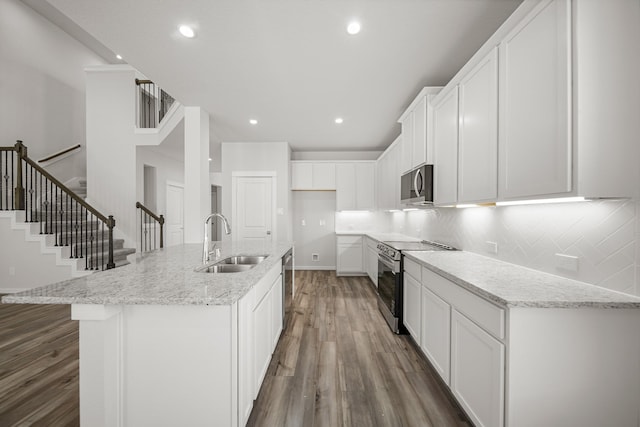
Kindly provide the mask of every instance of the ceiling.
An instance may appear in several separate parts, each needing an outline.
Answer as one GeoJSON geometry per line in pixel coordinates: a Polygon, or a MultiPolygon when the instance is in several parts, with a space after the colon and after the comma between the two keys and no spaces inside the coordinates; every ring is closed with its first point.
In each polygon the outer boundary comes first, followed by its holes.
{"type": "Polygon", "coordinates": [[[202,106],[211,116],[211,142],[257,142],[288,141],[294,151],[338,151],[383,150],[400,132],[398,118],[423,86],[444,86],[449,80],[515,9],[522,0],[165,0],[42,0],[39,11],[58,20],[57,25],[74,27],[78,38],[94,38],[162,87],[185,105],[202,106]],[[345,28],[352,18],[361,21],[362,31],[356,36],[348,35],[345,28]],[[196,38],[182,38],[177,29],[183,23],[195,28],[196,38]],[[333,121],[340,116],[345,121],[339,125],[333,121]],[[258,119],[258,125],[250,125],[249,119],[258,119]]]}

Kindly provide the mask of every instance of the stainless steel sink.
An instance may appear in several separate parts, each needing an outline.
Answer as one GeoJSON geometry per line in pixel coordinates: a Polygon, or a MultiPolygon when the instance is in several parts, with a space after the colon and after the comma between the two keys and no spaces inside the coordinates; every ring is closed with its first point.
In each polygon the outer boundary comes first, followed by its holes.
{"type": "Polygon", "coordinates": [[[257,264],[223,264],[218,263],[206,266],[197,269],[196,271],[206,273],[235,273],[249,270],[253,268],[257,264]]]}
{"type": "Polygon", "coordinates": [[[251,269],[266,259],[267,255],[261,256],[252,256],[238,255],[225,258],[214,263],[196,269],[196,272],[211,273],[234,273],[246,271],[251,269]]]}
{"type": "Polygon", "coordinates": [[[217,262],[216,264],[220,264],[220,263],[224,264],[239,265],[256,265],[262,262],[268,256],[247,256],[240,255],[229,257],[217,262]]]}

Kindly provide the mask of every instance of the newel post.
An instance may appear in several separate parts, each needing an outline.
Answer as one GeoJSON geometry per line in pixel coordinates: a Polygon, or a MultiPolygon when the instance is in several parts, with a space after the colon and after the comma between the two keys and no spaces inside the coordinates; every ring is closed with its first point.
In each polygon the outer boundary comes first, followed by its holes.
{"type": "Polygon", "coordinates": [[[165,220],[162,214],[159,216],[160,232],[160,247],[162,250],[163,246],[163,227],[165,220]]]}
{"type": "Polygon", "coordinates": [[[23,159],[27,157],[27,147],[23,145],[23,142],[18,139],[14,147],[17,154],[16,177],[16,186],[14,190],[14,210],[21,210],[25,208],[25,191],[23,185],[23,172],[22,164],[23,159]]]}
{"type": "Polygon", "coordinates": [[[115,268],[114,258],[113,237],[113,229],[115,225],[115,220],[113,216],[109,215],[107,224],[108,228],[108,258],[107,269],[115,268]]]}

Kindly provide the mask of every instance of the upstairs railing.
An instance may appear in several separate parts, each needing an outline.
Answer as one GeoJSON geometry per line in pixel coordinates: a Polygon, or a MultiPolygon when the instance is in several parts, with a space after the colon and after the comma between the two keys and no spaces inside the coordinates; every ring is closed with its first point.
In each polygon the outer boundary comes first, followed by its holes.
{"type": "Polygon", "coordinates": [[[0,147],[0,210],[24,211],[24,220],[28,223],[38,223],[40,234],[53,235],[55,246],[70,247],[70,258],[84,258],[85,270],[102,270],[115,268],[114,258],[113,231],[115,224],[113,216],[104,216],[27,156],[27,148],[20,140],[12,147],[0,147]]]}
{"type": "Polygon", "coordinates": [[[163,228],[165,220],[163,215],[157,215],[149,209],[139,202],[136,202],[136,208],[140,210],[140,251],[145,252],[163,248],[163,228]]]}
{"type": "Polygon", "coordinates": [[[150,80],[144,80],[136,79],[137,93],[137,124],[138,128],[156,128],[167,113],[175,101],[173,97],[157,86],[150,80]]]}

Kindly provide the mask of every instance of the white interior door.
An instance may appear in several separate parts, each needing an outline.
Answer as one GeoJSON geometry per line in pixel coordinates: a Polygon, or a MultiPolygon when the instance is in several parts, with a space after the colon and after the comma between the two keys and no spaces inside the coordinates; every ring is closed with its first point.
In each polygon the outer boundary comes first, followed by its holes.
{"type": "Polygon", "coordinates": [[[184,217],[183,213],[184,195],[184,189],[181,185],[168,183],[167,186],[166,209],[166,246],[182,244],[184,241],[184,217]]]}
{"type": "Polygon", "coordinates": [[[254,177],[240,176],[236,178],[235,197],[235,222],[233,234],[235,240],[246,240],[271,242],[274,230],[273,223],[273,198],[272,185],[273,177],[254,177]]]}

